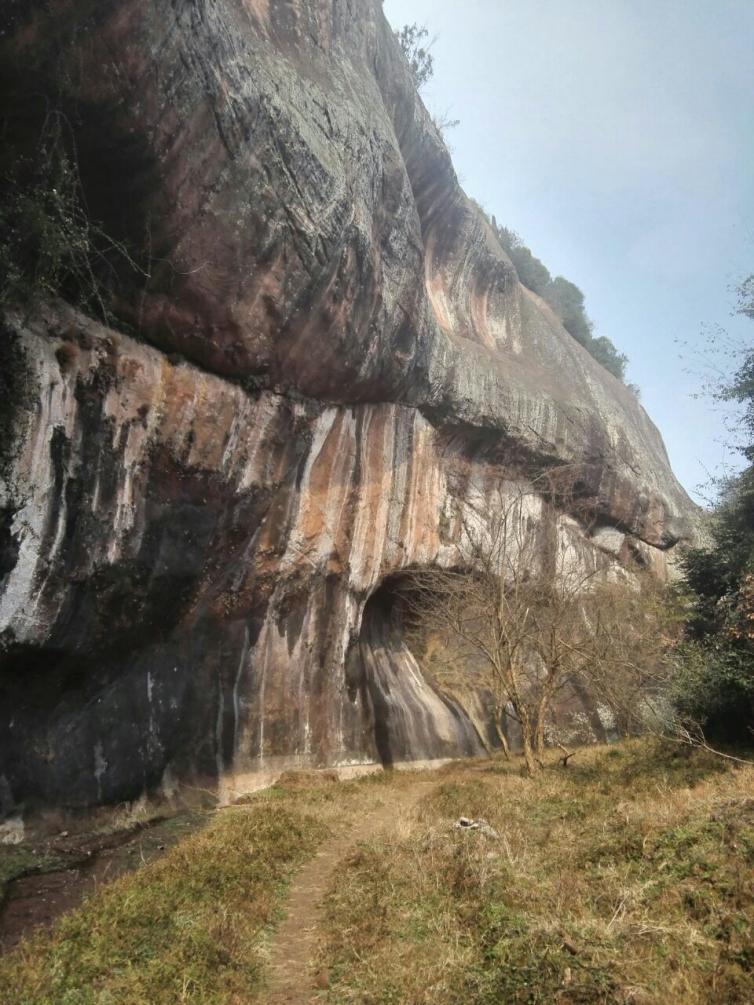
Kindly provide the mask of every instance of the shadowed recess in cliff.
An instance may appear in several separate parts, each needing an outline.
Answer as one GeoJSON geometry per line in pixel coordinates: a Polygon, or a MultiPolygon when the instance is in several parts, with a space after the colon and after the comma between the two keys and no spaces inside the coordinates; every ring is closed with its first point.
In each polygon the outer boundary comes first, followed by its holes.
{"type": "Polygon", "coordinates": [[[66,65],[56,48],[32,56],[0,45],[0,124],[4,141],[0,150],[0,172],[5,190],[0,208],[6,230],[0,243],[0,251],[24,277],[4,283],[2,293],[7,302],[56,292],[97,316],[121,315],[125,304],[131,304],[159,280],[164,285],[174,281],[174,271],[166,257],[169,247],[159,229],[165,214],[165,192],[154,155],[143,137],[123,124],[118,101],[104,91],[96,100],[87,100],[75,93],[78,68],[66,65]],[[25,226],[17,226],[19,215],[25,226]]]}
{"type": "Polygon", "coordinates": [[[408,579],[399,574],[387,578],[371,596],[365,607],[358,647],[362,687],[366,690],[374,721],[375,742],[381,762],[387,766],[397,762],[464,756],[480,756],[485,752],[475,727],[457,703],[434,688],[426,679],[404,638],[404,605],[402,594],[408,579]]]}

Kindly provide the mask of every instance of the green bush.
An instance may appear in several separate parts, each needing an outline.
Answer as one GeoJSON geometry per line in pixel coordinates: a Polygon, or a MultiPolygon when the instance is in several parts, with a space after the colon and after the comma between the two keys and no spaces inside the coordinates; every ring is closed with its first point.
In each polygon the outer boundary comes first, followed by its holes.
{"type": "Polygon", "coordinates": [[[430,31],[425,27],[415,23],[405,25],[394,33],[408,64],[415,87],[419,90],[434,76],[434,62],[430,49],[433,42],[426,42],[430,31]]]}
{"type": "MultiPolygon", "coordinates": [[[[740,474],[717,481],[718,503],[709,520],[709,544],[686,550],[682,563],[687,610],[686,629],[687,643],[676,652],[674,705],[682,718],[696,723],[719,740],[751,743],[754,727],[754,462],[754,372],[754,350],[745,345],[734,348],[735,369],[731,376],[723,378],[712,391],[716,401],[737,402],[741,407],[736,448],[751,462],[740,474]]],[[[739,313],[754,319],[754,277],[750,277],[740,287],[739,313]]],[[[724,342],[722,348],[730,357],[730,346],[724,342]]]]}
{"type": "Polygon", "coordinates": [[[0,194],[0,308],[23,305],[38,297],[59,295],[107,321],[108,282],[114,271],[110,256],[127,263],[130,269],[139,270],[123,245],[113,240],[89,217],[74,155],[75,145],[72,139],[66,143],[67,123],[63,116],[50,112],[32,153],[22,153],[11,145],[3,151],[0,194]]]}
{"type": "Polygon", "coordinates": [[[595,337],[593,333],[594,325],[586,313],[583,292],[573,283],[561,276],[553,278],[544,264],[535,257],[516,232],[497,224],[495,218],[485,215],[496,233],[501,244],[513,263],[520,281],[526,287],[544,299],[560,318],[564,327],[579,344],[610,373],[623,382],[628,359],[624,354],[620,353],[610,339],[604,336],[595,337]]]}
{"type": "Polygon", "coordinates": [[[718,640],[708,640],[704,642],[688,642],[678,647],[674,653],[671,697],[674,708],[682,723],[693,727],[700,726],[706,735],[719,741],[751,744],[750,724],[754,721],[754,663],[749,653],[718,640]]]}

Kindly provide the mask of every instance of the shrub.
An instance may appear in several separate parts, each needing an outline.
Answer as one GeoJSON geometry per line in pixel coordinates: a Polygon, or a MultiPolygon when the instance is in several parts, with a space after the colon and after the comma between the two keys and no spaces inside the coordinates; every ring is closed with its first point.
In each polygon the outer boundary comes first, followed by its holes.
{"type": "Polygon", "coordinates": [[[725,741],[751,742],[750,725],[754,720],[754,666],[750,654],[727,644],[690,642],[678,647],[673,657],[672,699],[674,708],[683,723],[700,726],[708,736],[725,741]]]}
{"type": "Polygon", "coordinates": [[[491,224],[502,246],[510,258],[523,285],[544,299],[560,318],[564,327],[575,340],[587,350],[603,367],[620,380],[624,380],[628,358],[617,350],[611,340],[604,336],[594,337],[594,326],[585,311],[584,294],[575,284],[561,276],[553,278],[547,268],[530,250],[515,231],[497,224],[494,217],[488,217],[482,207],[476,204],[491,224]]]}
{"type": "Polygon", "coordinates": [[[67,120],[60,114],[51,112],[46,118],[33,154],[21,153],[11,148],[5,151],[0,200],[0,308],[25,304],[38,297],[59,295],[107,321],[108,281],[113,268],[107,257],[114,256],[133,270],[140,271],[124,246],[110,238],[97,223],[89,219],[75,158],[73,141],[66,142],[67,120]]]}
{"type": "Polygon", "coordinates": [[[395,33],[400,46],[407,60],[412,77],[417,90],[421,89],[434,75],[434,62],[433,57],[429,50],[432,43],[427,43],[428,29],[424,26],[414,23],[409,25],[405,25],[395,33]]]}

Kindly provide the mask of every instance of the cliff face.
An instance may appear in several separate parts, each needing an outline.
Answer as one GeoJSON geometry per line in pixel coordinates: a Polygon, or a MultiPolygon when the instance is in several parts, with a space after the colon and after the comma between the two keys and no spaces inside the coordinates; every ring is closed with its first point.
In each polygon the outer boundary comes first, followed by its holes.
{"type": "Polygon", "coordinates": [[[179,779],[212,779],[234,791],[284,764],[346,764],[479,753],[479,728],[423,679],[393,617],[392,598],[401,569],[453,562],[463,514],[547,471],[559,491],[531,508],[581,560],[617,569],[631,556],[663,574],[668,554],[687,533],[694,509],[671,473],[661,437],[631,393],[586,354],[539,299],[522,288],[504,252],[460,188],[446,150],[419,100],[377,0],[58,0],[22,5],[0,50],[24,71],[15,82],[16,116],[28,115],[28,85],[56,87],[78,134],[82,178],[92,210],[111,232],[139,243],[150,274],[122,296],[117,312],[132,335],[102,327],[58,301],[7,315],[2,335],[10,405],[0,493],[0,689],[0,802],[81,805],[129,798],[179,779]],[[578,508],[562,513],[552,498],[578,498],[578,508]]]}

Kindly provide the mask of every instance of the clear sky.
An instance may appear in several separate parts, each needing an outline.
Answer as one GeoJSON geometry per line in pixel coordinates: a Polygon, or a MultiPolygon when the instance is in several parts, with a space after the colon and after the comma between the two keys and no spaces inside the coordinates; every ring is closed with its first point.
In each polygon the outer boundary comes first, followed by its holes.
{"type": "Polygon", "coordinates": [[[394,27],[418,21],[434,35],[435,76],[422,93],[431,112],[462,120],[447,136],[464,190],[520,236],[551,271],[575,282],[585,293],[587,310],[597,328],[631,358],[627,379],[640,385],[644,406],[662,431],[676,475],[691,493],[724,463],[738,465],[737,455],[723,449],[723,417],[706,401],[692,397],[701,385],[700,365],[677,342],[702,343],[705,326],[721,325],[733,336],[754,340],[753,323],[731,315],[736,301],[731,287],[754,270],[754,0],[385,0],[384,9],[394,27]]]}

